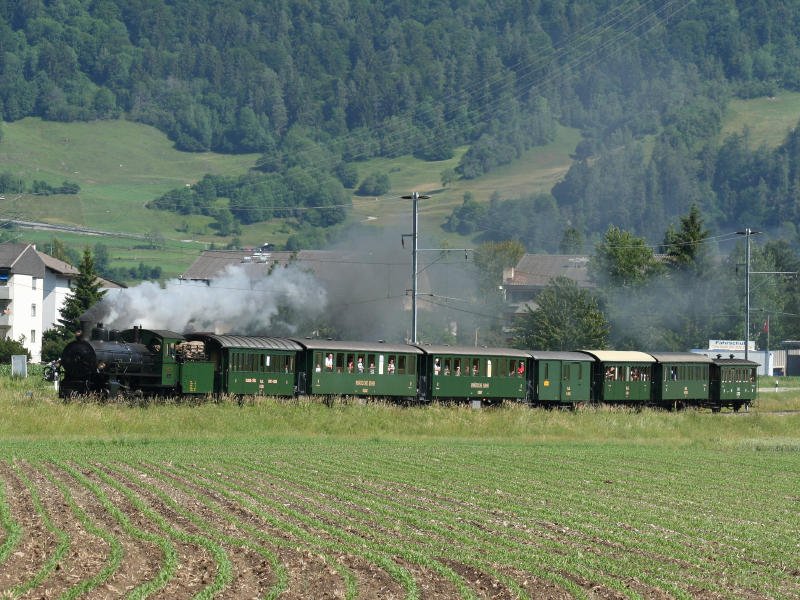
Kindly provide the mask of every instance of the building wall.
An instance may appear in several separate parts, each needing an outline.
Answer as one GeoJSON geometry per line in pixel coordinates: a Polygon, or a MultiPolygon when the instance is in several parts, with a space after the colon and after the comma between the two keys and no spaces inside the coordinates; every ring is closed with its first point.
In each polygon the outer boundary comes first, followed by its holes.
{"type": "Polygon", "coordinates": [[[43,333],[54,326],[60,316],[60,312],[70,291],[68,278],[60,274],[47,270],[44,278],[18,273],[13,274],[0,294],[0,305],[4,307],[0,319],[0,337],[20,341],[31,354],[31,362],[41,362],[42,337],[43,333]]]}
{"type": "Polygon", "coordinates": [[[44,312],[44,282],[42,278],[23,274],[16,273],[9,278],[8,283],[10,299],[2,326],[4,337],[20,341],[31,354],[31,361],[36,362],[41,362],[42,316],[44,312]]]}

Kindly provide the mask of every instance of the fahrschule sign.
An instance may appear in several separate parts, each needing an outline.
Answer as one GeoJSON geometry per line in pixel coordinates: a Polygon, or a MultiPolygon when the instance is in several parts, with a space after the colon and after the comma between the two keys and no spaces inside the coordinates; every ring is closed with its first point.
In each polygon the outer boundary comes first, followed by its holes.
{"type": "MultiPolygon", "coordinates": [[[[709,340],[708,345],[709,350],[744,351],[745,349],[745,344],[744,340],[709,340]]],[[[748,351],[755,351],[755,341],[749,341],[748,347],[748,351]]]]}

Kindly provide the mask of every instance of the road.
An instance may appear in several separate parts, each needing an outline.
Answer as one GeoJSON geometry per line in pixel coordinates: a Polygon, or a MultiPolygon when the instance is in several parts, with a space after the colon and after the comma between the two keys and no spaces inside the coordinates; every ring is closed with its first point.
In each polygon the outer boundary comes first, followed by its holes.
{"type": "Polygon", "coordinates": [[[82,227],[46,223],[11,219],[6,221],[22,228],[59,231],[88,235],[120,237],[136,239],[145,239],[144,235],[121,232],[114,232],[82,227]]]}

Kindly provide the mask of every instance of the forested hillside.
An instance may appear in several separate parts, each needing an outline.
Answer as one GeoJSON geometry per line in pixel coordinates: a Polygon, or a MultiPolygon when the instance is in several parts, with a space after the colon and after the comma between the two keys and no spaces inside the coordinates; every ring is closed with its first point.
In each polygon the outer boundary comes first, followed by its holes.
{"type": "MultiPolygon", "coordinates": [[[[156,208],[216,216],[221,228],[266,220],[295,207],[315,208],[297,213],[297,220],[316,227],[342,222],[348,189],[357,188],[352,163],[372,157],[411,154],[429,160],[449,158],[456,146],[469,145],[453,176],[474,178],[553,138],[556,122],[581,129],[584,138],[575,150],[575,165],[550,198],[536,200],[552,217],[546,232],[518,234],[530,249],[555,251],[559,232],[568,225],[594,237],[611,223],[649,237],[661,235],[664,221],[698,204],[713,226],[740,222],[767,227],[800,217],[795,201],[800,179],[798,145],[793,137],[775,151],[750,147],[746,136],[718,139],[728,99],[774,94],[782,89],[800,90],[800,1],[691,0],[487,2],[332,0],[321,1],[71,0],[4,0],[0,2],[0,112],[6,121],[33,115],[64,121],[123,117],[158,126],[184,151],[260,152],[259,172],[238,180],[208,179],[203,187],[171,193],[150,204],[156,208]]],[[[459,216],[450,226],[498,231],[496,222],[472,222],[459,216]]],[[[472,210],[473,219],[492,217],[472,210]]],[[[501,200],[531,204],[526,198],[501,200]]]]}

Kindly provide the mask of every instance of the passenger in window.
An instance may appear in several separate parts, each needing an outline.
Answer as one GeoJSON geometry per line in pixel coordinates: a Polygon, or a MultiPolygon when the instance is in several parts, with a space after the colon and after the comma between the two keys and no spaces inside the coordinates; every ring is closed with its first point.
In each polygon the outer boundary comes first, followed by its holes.
{"type": "Polygon", "coordinates": [[[363,360],[360,356],[357,360],[357,367],[356,365],[357,370],[360,374],[364,372],[364,365],[363,360]]]}
{"type": "Polygon", "coordinates": [[[333,371],[333,355],[334,354],[330,353],[326,356],[325,361],[325,369],[328,371],[333,371]]]}
{"type": "Polygon", "coordinates": [[[441,370],[440,360],[439,358],[435,358],[433,369],[434,371],[434,375],[439,375],[441,370]]]}
{"type": "Polygon", "coordinates": [[[374,362],[371,362],[369,368],[369,374],[375,374],[375,367],[374,362]]]}
{"type": "Polygon", "coordinates": [[[348,373],[353,373],[353,362],[352,360],[348,362],[348,368],[347,366],[348,373]]]}
{"type": "Polygon", "coordinates": [[[387,367],[387,371],[390,375],[395,373],[395,367],[394,358],[389,358],[389,359],[387,367]]]}
{"type": "Polygon", "coordinates": [[[461,369],[460,364],[456,366],[455,375],[456,376],[460,376],[461,374],[461,369]]]}
{"type": "Polygon", "coordinates": [[[519,364],[517,371],[517,375],[521,377],[522,376],[524,375],[525,371],[525,365],[523,361],[520,361],[519,364]]]}
{"type": "Polygon", "coordinates": [[[473,365],[472,374],[473,376],[477,376],[478,374],[478,365],[476,364],[473,365]]]}

